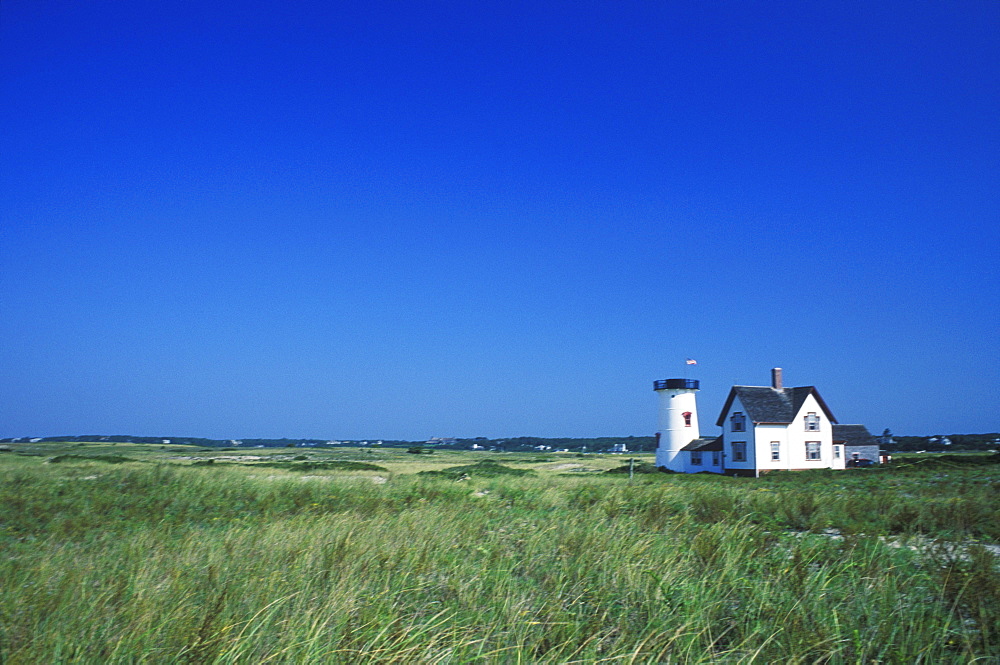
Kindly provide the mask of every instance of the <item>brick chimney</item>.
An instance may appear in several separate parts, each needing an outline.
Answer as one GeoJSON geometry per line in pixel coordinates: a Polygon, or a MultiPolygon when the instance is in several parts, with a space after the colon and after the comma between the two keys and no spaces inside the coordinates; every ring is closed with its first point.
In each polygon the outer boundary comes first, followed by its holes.
{"type": "Polygon", "coordinates": [[[783,386],[782,381],[782,368],[774,368],[771,370],[772,384],[772,388],[776,390],[781,390],[783,386]]]}

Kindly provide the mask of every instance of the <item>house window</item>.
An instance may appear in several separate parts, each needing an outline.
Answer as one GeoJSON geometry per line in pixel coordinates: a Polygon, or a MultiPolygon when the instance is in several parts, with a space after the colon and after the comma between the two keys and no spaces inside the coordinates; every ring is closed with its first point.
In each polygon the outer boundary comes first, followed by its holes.
{"type": "Polygon", "coordinates": [[[775,461],[780,460],[780,442],[772,441],[770,444],[771,456],[771,460],[775,461]]]}
{"type": "Polygon", "coordinates": [[[719,466],[721,457],[721,451],[712,451],[712,466],[719,466]]]}
{"type": "Polygon", "coordinates": [[[745,415],[741,412],[734,412],[731,418],[731,431],[740,432],[745,431],[746,420],[745,415]]]}
{"type": "Polygon", "coordinates": [[[702,455],[701,451],[691,451],[690,461],[692,465],[698,466],[702,465],[702,455]]]}
{"type": "Polygon", "coordinates": [[[746,444],[745,440],[740,442],[732,442],[733,462],[741,462],[746,461],[746,444]]]}
{"type": "Polygon", "coordinates": [[[692,413],[690,412],[683,412],[683,415],[682,413],[684,419],[685,427],[690,427],[691,425],[691,421],[692,413]]]}
{"type": "Polygon", "coordinates": [[[820,431],[820,419],[818,415],[814,412],[810,412],[804,417],[805,425],[805,431],[820,431]]]}
{"type": "Polygon", "coordinates": [[[835,445],[833,446],[833,450],[834,458],[836,459],[840,459],[841,457],[841,449],[839,445],[835,445]]]}
{"type": "Polygon", "coordinates": [[[806,460],[821,460],[821,442],[815,441],[805,441],[806,449],[806,460]]]}

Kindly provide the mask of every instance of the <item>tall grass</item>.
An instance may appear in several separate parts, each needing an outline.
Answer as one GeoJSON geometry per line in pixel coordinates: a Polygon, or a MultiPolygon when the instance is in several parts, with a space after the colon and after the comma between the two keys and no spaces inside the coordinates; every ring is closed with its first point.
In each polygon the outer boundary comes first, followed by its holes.
{"type": "Polygon", "coordinates": [[[426,662],[967,662],[1000,658],[1000,577],[995,556],[970,540],[996,538],[997,479],[978,469],[957,483],[931,475],[800,474],[757,481],[708,477],[649,476],[630,482],[625,477],[447,477],[395,475],[383,485],[333,472],[307,481],[294,474],[255,475],[240,467],[122,463],[111,465],[75,459],[51,466],[38,459],[0,459],[0,660],[7,663],[78,662],[298,663],[426,662]]]}

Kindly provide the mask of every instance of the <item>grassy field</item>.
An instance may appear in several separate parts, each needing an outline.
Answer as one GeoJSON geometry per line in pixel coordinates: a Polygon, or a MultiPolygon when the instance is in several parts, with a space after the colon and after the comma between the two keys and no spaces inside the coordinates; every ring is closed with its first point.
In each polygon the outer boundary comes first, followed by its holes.
{"type": "Polygon", "coordinates": [[[983,457],[905,458],[892,468],[771,474],[758,480],[696,475],[602,473],[626,462],[623,456],[450,452],[414,456],[401,450],[315,449],[212,450],[175,446],[76,444],[18,444],[0,457],[0,662],[369,663],[759,662],[904,663],[996,662],[1000,657],[1000,467],[983,457]]]}

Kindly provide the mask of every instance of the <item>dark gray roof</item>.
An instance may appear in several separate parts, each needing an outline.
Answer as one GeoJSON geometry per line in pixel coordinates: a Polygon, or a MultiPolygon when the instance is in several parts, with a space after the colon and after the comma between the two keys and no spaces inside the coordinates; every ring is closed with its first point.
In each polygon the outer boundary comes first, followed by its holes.
{"type": "Polygon", "coordinates": [[[683,451],[719,451],[723,450],[723,440],[721,436],[718,437],[706,437],[695,439],[681,449],[683,451]]]}
{"type": "Polygon", "coordinates": [[[833,441],[840,443],[844,443],[846,447],[855,446],[877,446],[878,443],[872,434],[867,430],[866,426],[858,424],[835,424],[833,427],[833,441]]]}
{"type": "Polygon", "coordinates": [[[776,389],[770,387],[748,386],[733,386],[717,421],[717,425],[723,426],[725,417],[737,396],[746,410],[748,418],[755,423],[791,423],[808,396],[813,395],[829,420],[833,423],[838,422],[813,386],[776,389]]]}

